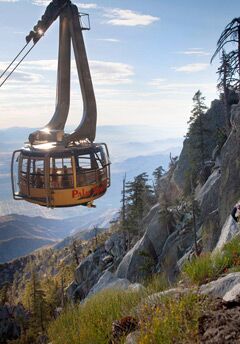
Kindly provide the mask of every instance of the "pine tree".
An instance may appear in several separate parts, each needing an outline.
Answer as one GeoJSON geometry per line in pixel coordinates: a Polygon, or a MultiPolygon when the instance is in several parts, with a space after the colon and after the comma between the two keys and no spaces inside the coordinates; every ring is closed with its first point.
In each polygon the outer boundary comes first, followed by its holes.
{"type": "Polygon", "coordinates": [[[228,53],[228,62],[231,67],[230,81],[230,85],[235,89],[239,89],[240,71],[240,18],[234,18],[225,28],[217,42],[217,47],[211,59],[211,63],[217,55],[226,47],[229,43],[236,46],[236,48],[228,53]]]}
{"type": "Polygon", "coordinates": [[[220,65],[217,72],[218,74],[218,79],[219,81],[217,86],[220,92],[223,92],[223,98],[225,110],[225,126],[226,134],[227,136],[230,132],[231,128],[230,117],[231,114],[230,109],[231,108],[230,99],[231,79],[233,71],[230,63],[229,62],[229,58],[225,51],[223,50],[222,49],[222,54],[220,62],[220,65]]]}
{"type": "Polygon", "coordinates": [[[205,123],[205,112],[207,108],[204,102],[205,98],[204,98],[199,90],[195,94],[193,98],[193,107],[189,121],[188,120],[189,128],[186,137],[188,141],[188,148],[189,166],[185,173],[185,191],[184,189],[186,195],[190,194],[191,190],[191,180],[193,181],[193,185],[195,186],[200,173],[203,169],[205,165],[205,161],[208,155],[206,144],[206,140],[208,132],[205,123]]]}
{"type": "Polygon", "coordinates": [[[129,250],[130,248],[130,235],[129,228],[127,224],[126,217],[126,172],[123,179],[123,184],[121,193],[122,195],[121,204],[122,202],[121,212],[120,210],[121,216],[121,227],[124,233],[124,238],[125,244],[124,242],[125,249],[129,250]]]}
{"type": "Polygon", "coordinates": [[[126,182],[126,198],[127,206],[126,204],[127,214],[127,221],[126,219],[127,230],[132,232],[141,230],[141,223],[145,214],[146,214],[150,207],[153,201],[153,192],[152,188],[148,183],[148,176],[146,173],[142,173],[134,178],[133,182],[126,182]]]}
{"type": "Polygon", "coordinates": [[[160,185],[160,180],[163,175],[165,172],[164,168],[161,166],[160,166],[156,168],[153,173],[154,181],[154,189],[156,189],[156,191],[159,191],[160,185]]]}
{"type": "Polygon", "coordinates": [[[25,306],[30,311],[32,315],[31,320],[31,327],[38,331],[44,332],[47,319],[47,305],[45,299],[45,294],[42,288],[41,289],[41,285],[34,268],[33,267],[31,274],[31,278],[26,287],[25,292],[23,299],[25,306]]]}

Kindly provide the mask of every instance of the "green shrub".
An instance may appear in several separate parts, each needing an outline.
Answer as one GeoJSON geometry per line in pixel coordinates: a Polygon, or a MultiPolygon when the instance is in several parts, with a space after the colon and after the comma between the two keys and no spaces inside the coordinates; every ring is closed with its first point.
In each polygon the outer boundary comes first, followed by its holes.
{"type": "Polygon", "coordinates": [[[182,275],[193,283],[199,285],[210,281],[220,277],[223,273],[233,271],[240,271],[240,241],[238,237],[236,237],[226,244],[224,246],[222,250],[212,254],[208,253],[203,254],[199,257],[197,257],[190,262],[187,262],[184,267],[182,275]]]}
{"type": "Polygon", "coordinates": [[[201,284],[205,282],[206,280],[210,278],[212,271],[212,259],[210,254],[205,254],[201,256],[194,259],[190,262],[188,262],[184,265],[183,270],[183,276],[186,277],[192,282],[196,284],[201,284]]]}
{"type": "Polygon", "coordinates": [[[203,300],[199,295],[189,293],[178,298],[167,296],[169,297],[162,297],[159,301],[159,305],[149,306],[151,305],[145,305],[142,310],[142,318],[140,322],[140,334],[138,344],[162,343],[166,344],[179,343],[197,343],[198,341],[197,337],[198,329],[198,320],[204,306],[203,300]]]}
{"type": "Polygon", "coordinates": [[[64,312],[59,318],[50,325],[48,332],[50,341],[54,344],[104,344],[108,343],[111,334],[112,322],[124,316],[129,315],[131,310],[141,301],[141,293],[124,291],[106,290],[95,295],[84,303],[78,306],[71,307],[64,312]]]}
{"type": "Polygon", "coordinates": [[[143,284],[146,289],[146,293],[149,295],[155,293],[160,292],[164,290],[168,289],[169,285],[166,275],[161,273],[155,273],[157,274],[153,274],[150,278],[147,278],[143,283],[143,284]]]}

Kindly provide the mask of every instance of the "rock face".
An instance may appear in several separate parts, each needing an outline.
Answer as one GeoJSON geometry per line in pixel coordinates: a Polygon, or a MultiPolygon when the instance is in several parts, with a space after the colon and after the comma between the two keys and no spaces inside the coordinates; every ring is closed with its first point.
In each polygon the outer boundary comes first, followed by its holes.
{"type": "Polygon", "coordinates": [[[213,250],[216,246],[219,239],[219,237],[221,233],[221,229],[219,221],[219,213],[217,208],[216,210],[207,215],[199,231],[199,235],[200,235],[202,239],[203,251],[205,252],[209,252],[213,250]]]}
{"type": "MultiPolygon", "coordinates": [[[[115,283],[120,286],[120,281],[113,280],[113,276],[109,270],[114,270],[115,265],[119,262],[123,256],[125,251],[125,240],[123,232],[117,232],[112,235],[104,244],[99,247],[92,253],[83,260],[75,270],[75,280],[70,284],[66,290],[66,294],[68,298],[72,300],[83,299],[90,293],[88,292],[95,293],[97,289],[100,291],[102,289],[109,283],[115,283]],[[108,280],[112,275],[112,281],[108,280]],[[96,289],[91,289],[95,286],[96,284],[96,289]],[[101,275],[103,278],[100,282],[101,275]],[[106,273],[104,276],[104,271],[106,273]]],[[[129,285],[130,283],[128,280],[127,282],[129,285]]]]}
{"type": "Polygon", "coordinates": [[[239,231],[240,230],[239,226],[234,219],[233,219],[231,215],[229,215],[226,221],[221,230],[220,236],[216,245],[215,249],[221,249],[224,245],[226,243],[232,239],[239,231]]]}
{"type": "Polygon", "coordinates": [[[148,225],[145,233],[143,236],[135,245],[124,257],[121,262],[117,270],[117,276],[120,278],[126,278],[133,282],[140,280],[145,276],[153,271],[154,266],[158,263],[158,256],[161,252],[161,250],[168,235],[166,228],[161,228],[159,216],[158,212],[159,208],[158,204],[151,209],[149,213],[146,217],[145,221],[148,225]]]}
{"type": "Polygon", "coordinates": [[[196,192],[196,199],[199,203],[199,204],[201,211],[201,216],[202,220],[206,219],[206,215],[207,216],[218,208],[218,199],[221,176],[221,172],[219,168],[213,171],[213,172],[207,180],[205,184],[196,192]]]}
{"type": "Polygon", "coordinates": [[[126,278],[133,282],[140,281],[145,277],[150,274],[157,271],[166,271],[170,280],[173,280],[176,274],[177,262],[184,254],[188,248],[192,246],[193,240],[193,233],[192,228],[185,226],[185,221],[189,221],[186,215],[181,224],[177,226],[174,232],[169,233],[166,227],[162,222],[158,212],[159,206],[157,205],[152,208],[147,216],[149,220],[145,233],[143,236],[127,254],[123,258],[117,270],[117,276],[120,278],[126,278]]]}
{"type": "Polygon", "coordinates": [[[240,188],[240,147],[239,143],[240,137],[240,104],[232,106],[232,111],[231,120],[233,128],[227,140],[222,149],[221,155],[222,157],[221,179],[219,199],[219,204],[220,222],[222,226],[231,211],[235,203],[239,200],[240,196],[239,190],[240,188]]]}
{"type": "MultiPolygon", "coordinates": [[[[193,139],[191,137],[185,140],[177,165],[172,168],[160,179],[159,194],[160,204],[164,204],[164,197],[171,207],[167,206],[168,217],[172,216],[174,221],[169,223],[158,203],[152,207],[142,223],[142,236],[130,250],[125,254],[126,243],[123,233],[116,233],[100,248],[84,260],[76,270],[75,282],[69,286],[69,293],[76,295],[82,300],[89,292],[93,293],[112,283],[128,283],[127,280],[133,283],[141,280],[154,272],[165,272],[170,281],[174,280],[184,261],[193,253],[194,235],[192,220],[192,210],[189,210],[189,204],[182,202],[182,210],[176,205],[172,205],[183,195],[185,180],[185,173],[190,163],[188,151],[193,139]],[[173,210],[178,214],[178,218],[171,215],[173,210]],[[110,272],[116,271],[116,275],[112,276],[110,272]]],[[[238,232],[238,227],[229,216],[232,208],[240,197],[240,104],[234,107],[232,113],[232,122],[233,128],[222,149],[216,147],[218,142],[216,135],[217,128],[224,128],[224,106],[221,100],[215,100],[206,114],[204,120],[204,125],[207,129],[208,133],[205,138],[207,154],[209,161],[208,170],[203,179],[203,185],[199,185],[195,191],[195,196],[200,208],[200,215],[197,219],[197,238],[201,243],[202,251],[212,251],[215,247],[220,248],[238,232]]]]}
{"type": "MultiPolygon", "coordinates": [[[[224,105],[222,101],[218,100],[214,100],[211,105],[210,109],[206,112],[205,119],[205,125],[208,130],[208,133],[204,139],[206,143],[208,157],[211,159],[213,149],[217,146],[217,138],[215,134],[217,128],[222,128],[224,125],[224,105]]],[[[184,188],[185,176],[186,171],[189,165],[189,159],[188,152],[190,143],[191,145],[191,140],[187,139],[184,142],[182,151],[179,157],[178,165],[173,174],[173,178],[172,179],[175,185],[177,185],[178,189],[183,191],[184,188]]]]}
{"type": "Polygon", "coordinates": [[[113,233],[113,234],[105,243],[105,251],[110,255],[117,260],[121,259],[125,253],[126,249],[125,245],[125,240],[124,233],[122,232],[113,233]]]}
{"type": "Polygon", "coordinates": [[[105,259],[108,255],[103,245],[94,252],[85,258],[78,266],[75,271],[75,281],[67,288],[66,293],[69,296],[74,299],[84,299],[87,295],[90,290],[97,282],[104,270],[105,270],[112,265],[112,261],[105,259]]]}

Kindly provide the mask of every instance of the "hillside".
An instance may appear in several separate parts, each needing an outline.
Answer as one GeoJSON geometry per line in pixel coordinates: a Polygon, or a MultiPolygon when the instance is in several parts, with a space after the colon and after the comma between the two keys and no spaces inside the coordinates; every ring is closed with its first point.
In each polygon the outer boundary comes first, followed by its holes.
{"type": "Polygon", "coordinates": [[[79,233],[78,236],[83,230],[82,238],[91,238],[91,230],[94,224],[102,228],[109,228],[109,222],[113,219],[116,211],[107,211],[96,219],[92,219],[88,214],[84,216],[78,216],[63,220],[53,219],[48,219],[41,217],[29,217],[27,216],[14,214],[0,217],[0,264],[28,254],[39,248],[40,248],[46,245],[54,245],[70,235],[75,233],[79,233]],[[88,231],[90,232],[88,236],[88,231]]]}

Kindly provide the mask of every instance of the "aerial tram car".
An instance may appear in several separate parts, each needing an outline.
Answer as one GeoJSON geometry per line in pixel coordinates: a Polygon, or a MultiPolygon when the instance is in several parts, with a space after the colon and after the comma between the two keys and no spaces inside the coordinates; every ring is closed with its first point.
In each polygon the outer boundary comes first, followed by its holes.
{"type": "MultiPolygon", "coordinates": [[[[11,175],[13,198],[17,200],[23,200],[43,206],[50,207],[67,207],[81,205],[92,207],[94,200],[102,196],[110,185],[110,163],[108,150],[105,143],[95,143],[97,113],[95,97],[85,48],[82,31],[90,28],[90,25],[85,26],[76,6],[68,0],[52,0],[41,19],[26,38],[26,44],[24,48],[31,42],[32,46],[0,85],[1,87],[7,79],[36,44],[55,20],[59,17],[59,46],[57,80],[57,95],[55,111],[51,120],[45,127],[30,134],[29,140],[24,147],[13,152],[11,167],[11,175]],[[83,115],[80,123],[73,133],[67,134],[64,130],[68,115],[70,102],[71,41],[73,47],[83,102],[83,115]]],[[[16,59],[15,58],[1,76],[8,70],[16,59]]]]}

